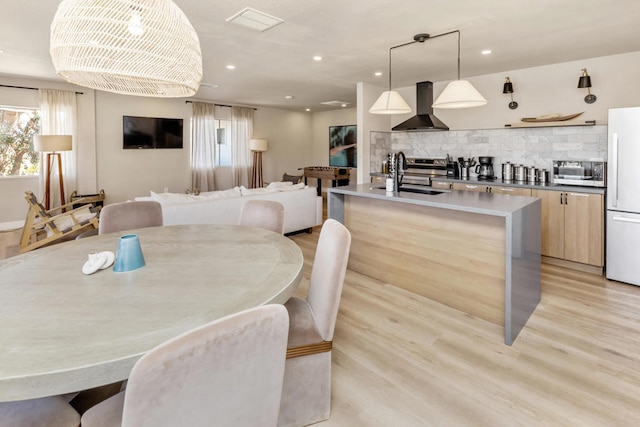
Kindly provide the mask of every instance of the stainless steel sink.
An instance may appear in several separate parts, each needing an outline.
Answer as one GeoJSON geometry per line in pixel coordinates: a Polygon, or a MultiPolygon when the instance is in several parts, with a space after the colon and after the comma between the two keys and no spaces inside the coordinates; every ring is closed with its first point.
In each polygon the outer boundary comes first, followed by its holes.
{"type": "MultiPolygon", "coordinates": [[[[410,187],[406,186],[402,186],[398,189],[400,193],[405,192],[417,193],[421,194],[430,195],[436,195],[444,193],[450,191],[444,190],[435,190],[429,187],[424,187],[412,186],[410,187]]],[[[372,187],[376,189],[381,189],[385,190],[387,188],[384,186],[372,187]]]]}

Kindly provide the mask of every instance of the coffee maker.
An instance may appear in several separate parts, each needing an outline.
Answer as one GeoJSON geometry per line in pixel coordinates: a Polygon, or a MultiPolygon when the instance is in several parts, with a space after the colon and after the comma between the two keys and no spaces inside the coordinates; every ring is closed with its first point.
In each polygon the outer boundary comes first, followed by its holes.
{"type": "Polygon", "coordinates": [[[482,180],[489,180],[495,178],[494,174],[493,165],[493,157],[487,156],[480,156],[478,159],[478,164],[476,165],[475,172],[477,175],[477,179],[482,180]]]}

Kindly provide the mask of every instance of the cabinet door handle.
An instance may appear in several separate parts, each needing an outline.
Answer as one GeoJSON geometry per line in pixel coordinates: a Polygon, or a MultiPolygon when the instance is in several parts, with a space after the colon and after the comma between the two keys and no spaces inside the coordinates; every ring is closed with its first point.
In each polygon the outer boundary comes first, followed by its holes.
{"type": "Polygon", "coordinates": [[[560,196],[560,203],[563,204],[563,194],[561,191],[560,196]]]}
{"type": "Polygon", "coordinates": [[[568,193],[564,193],[564,204],[567,205],[568,205],[568,193]]]}

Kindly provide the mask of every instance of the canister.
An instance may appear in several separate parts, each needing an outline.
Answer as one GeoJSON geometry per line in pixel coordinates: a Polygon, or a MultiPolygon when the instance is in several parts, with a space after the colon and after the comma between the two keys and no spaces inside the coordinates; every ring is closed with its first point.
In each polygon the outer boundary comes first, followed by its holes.
{"type": "Polygon", "coordinates": [[[548,173],[547,169],[538,169],[537,172],[537,181],[542,184],[546,184],[548,181],[548,173]]]}
{"type": "Polygon", "coordinates": [[[514,177],[516,181],[518,181],[523,182],[527,180],[528,168],[522,164],[514,166],[514,177]]]}
{"type": "Polygon", "coordinates": [[[533,167],[529,167],[527,177],[527,181],[533,183],[535,183],[537,180],[537,171],[538,169],[532,166],[533,167]]]}
{"type": "Polygon", "coordinates": [[[502,179],[505,181],[509,181],[513,180],[513,165],[509,162],[505,162],[507,163],[502,163],[502,179]]]}

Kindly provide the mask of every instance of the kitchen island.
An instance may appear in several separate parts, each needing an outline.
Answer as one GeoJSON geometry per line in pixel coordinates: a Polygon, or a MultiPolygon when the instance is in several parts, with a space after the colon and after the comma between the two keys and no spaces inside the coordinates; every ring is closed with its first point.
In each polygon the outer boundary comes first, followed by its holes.
{"type": "Polygon", "coordinates": [[[511,346],[540,300],[541,224],[541,201],[537,198],[487,193],[456,191],[445,191],[426,194],[403,191],[391,193],[370,184],[362,184],[328,189],[328,216],[345,224],[352,234],[352,241],[349,268],[355,271],[424,296],[504,327],[504,343],[511,346]]]}

